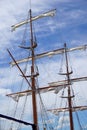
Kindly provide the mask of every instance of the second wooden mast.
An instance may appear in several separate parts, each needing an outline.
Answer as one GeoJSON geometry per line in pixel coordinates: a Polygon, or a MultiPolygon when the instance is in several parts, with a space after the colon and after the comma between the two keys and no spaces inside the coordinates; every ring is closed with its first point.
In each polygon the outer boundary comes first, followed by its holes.
{"type": "Polygon", "coordinates": [[[66,65],[66,74],[68,86],[68,95],[67,99],[68,97],[68,102],[69,112],[70,126],[70,130],[74,130],[73,120],[72,109],[72,97],[74,96],[71,96],[71,91],[70,87],[71,83],[70,78],[70,74],[72,74],[72,70],[71,72],[69,72],[68,59],[67,55],[67,51],[66,48],[67,50],[66,46],[66,42],[64,45],[65,49],[65,53],[66,65]]]}

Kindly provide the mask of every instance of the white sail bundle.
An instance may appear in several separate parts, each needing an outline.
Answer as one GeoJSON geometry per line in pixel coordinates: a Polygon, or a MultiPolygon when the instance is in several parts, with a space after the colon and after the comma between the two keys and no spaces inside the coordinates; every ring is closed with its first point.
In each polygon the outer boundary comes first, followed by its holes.
{"type": "MultiPolygon", "coordinates": [[[[39,93],[44,93],[52,91],[54,91],[55,94],[59,93],[61,89],[63,89],[66,84],[67,86],[67,80],[63,80],[61,81],[49,83],[49,86],[48,87],[44,87],[36,89],[36,93],[41,92],[39,93]]],[[[32,90],[25,90],[25,91],[14,93],[9,94],[5,95],[8,96],[12,98],[16,101],[18,100],[18,98],[23,96],[27,95],[27,96],[32,94],[32,90]]],[[[71,83],[81,81],[87,81],[87,77],[79,77],[81,78],[77,78],[71,79],[71,83]]]]}
{"type": "MultiPolygon", "coordinates": [[[[59,108],[55,109],[47,110],[49,111],[56,115],[58,115],[59,112],[64,112],[69,111],[69,108],[59,108]]],[[[87,110],[87,106],[79,106],[75,107],[72,107],[72,111],[75,112],[76,111],[80,111],[87,110]]]]}
{"type": "MultiPolygon", "coordinates": [[[[63,81],[53,82],[49,83],[49,86],[54,86],[63,85],[67,85],[67,80],[61,80],[63,81]]],[[[82,77],[80,78],[75,78],[70,80],[72,85],[73,82],[83,81],[87,81],[87,77],[82,77]]]]}
{"type": "MultiPolygon", "coordinates": [[[[52,10],[37,16],[31,18],[32,21],[36,20],[40,18],[51,16],[51,17],[55,15],[56,11],[56,9],[54,9],[52,10]]],[[[26,20],[25,20],[17,24],[10,26],[12,27],[12,31],[15,31],[15,29],[21,26],[30,22],[30,19],[26,20]]]]}
{"type": "MultiPolygon", "coordinates": [[[[44,57],[56,55],[64,53],[64,48],[60,49],[58,49],[51,51],[46,52],[39,54],[38,53],[35,57],[35,59],[43,58],[44,57]]],[[[72,48],[67,49],[68,53],[69,51],[82,50],[86,50],[87,49],[87,45],[82,45],[84,46],[80,46],[72,48]]],[[[32,61],[30,60],[33,58],[30,57],[23,59],[15,61],[17,62],[17,64],[23,63],[28,61],[32,61]]],[[[13,62],[9,63],[13,66],[16,64],[13,62]]]]}

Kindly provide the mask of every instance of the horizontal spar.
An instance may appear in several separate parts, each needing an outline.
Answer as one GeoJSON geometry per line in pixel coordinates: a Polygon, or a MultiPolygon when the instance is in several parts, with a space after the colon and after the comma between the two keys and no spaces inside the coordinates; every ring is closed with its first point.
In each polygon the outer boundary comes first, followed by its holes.
{"type": "MultiPolygon", "coordinates": [[[[69,108],[59,108],[55,109],[50,109],[47,111],[54,113],[52,114],[58,115],[59,112],[64,112],[69,111],[69,108]]],[[[77,107],[72,107],[72,111],[75,112],[76,111],[80,111],[87,110],[87,106],[75,106],[77,107]]]]}
{"type": "MultiPolygon", "coordinates": [[[[64,50],[66,49],[62,48],[61,49],[57,49],[52,51],[45,52],[40,54],[37,54],[35,57],[35,59],[43,58],[44,57],[56,55],[64,53],[64,50]]],[[[86,50],[87,49],[87,45],[83,45],[83,46],[76,47],[67,49],[67,52],[78,50],[86,50]]],[[[17,62],[17,64],[23,63],[28,61],[32,61],[30,60],[33,58],[30,57],[23,59],[15,61],[17,62]]],[[[15,62],[13,62],[9,63],[13,66],[15,65],[15,62]]]]}
{"type": "MultiPolygon", "coordinates": [[[[56,9],[53,9],[53,10],[46,12],[37,16],[31,18],[31,21],[37,20],[37,19],[45,17],[51,16],[51,17],[55,15],[56,11],[56,9]]],[[[12,27],[12,31],[15,31],[15,29],[21,26],[30,22],[30,19],[26,20],[25,20],[17,24],[10,26],[12,27]]]]}
{"type": "MultiPolygon", "coordinates": [[[[39,93],[44,93],[52,91],[56,91],[56,88],[58,92],[66,85],[68,85],[67,80],[63,80],[61,81],[49,83],[49,86],[47,87],[42,87],[35,90],[33,90],[37,92],[35,93],[41,92],[39,93]]],[[[27,96],[32,94],[32,90],[25,90],[25,91],[14,93],[9,94],[5,95],[8,96],[12,98],[16,101],[18,101],[19,97],[21,97],[27,95],[27,96]]],[[[83,81],[87,81],[87,77],[82,77],[78,78],[75,78],[71,79],[71,84],[74,82],[83,81]]]]}

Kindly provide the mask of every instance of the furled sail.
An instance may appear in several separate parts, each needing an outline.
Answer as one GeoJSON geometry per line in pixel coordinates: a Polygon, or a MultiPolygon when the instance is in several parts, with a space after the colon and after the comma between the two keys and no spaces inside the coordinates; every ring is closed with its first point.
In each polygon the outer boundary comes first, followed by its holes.
{"type": "MultiPolygon", "coordinates": [[[[31,20],[33,21],[38,19],[41,18],[50,16],[54,16],[56,11],[56,9],[54,9],[52,10],[37,16],[33,17],[32,18],[31,20]]],[[[12,27],[12,31],[13,31],[17,28],[21,26],[30,22],[30,19],[23,21],[17,24],[10,26],[12,27]]]]}
{"type": "MultiPolygon", "coordinates": [[[[59,54],[64,53],[64,50],[66,49],[62,48],[60,49],[58,49],[51,51],[46,52],[39,54],[36,55],[35,58],[36,59],[42,58],[47,56],[51,56],[59,54]]],[[[87,45],[82,45],[84,46],[80,46],[73,48],[71,48],[67,49],[67,52],[71,51],[80,50],[86,50],[87,49],[87,45]]],[[[30,57],[23,59],[15,61],[17,62],[17,64],[23,63],[29,61],[31,61],[31,57],[30,57]]],[[[13,62],[9,63],[13,66],[16,64],[13,62]]]]}
{"type": "MultiPolygon", "coordinates": [[[[67,84],[67,80],[61,80],[63,81],[53,82],[49,83],[50,86],[54,86],[66,84],[65,85],[67,84]]],[[[74,78],[70,80],[71,82],[71,83],[79,81],[87,81],[87,77],[83,77],[79,78],[74,78]]]]}
{"type": "MultiPolygon", "coordinates": [[[[61,81],[49,83],[49,85],[50,86],[46,87],[39,88],[35,90],[37,94],[39,91],[41,93],[45,93],[50,91],[54,91],[56,95],[65,85],[68,85],[67,80],[63,80],[61,81]]],[[[18,98],[26,95],[31,95],[32,91],[33,90],[26,90],[24,91],[10,94],[5,95],[11,97],[16,101],[18,101],[18,98]]],[[[75,78],[71,79],[71,83],[81,81],[87,81],[87,77],[82,77],[80,78],[75,78]]]]}
{"type": "MultiPolygon", "coordinates": [[[[56,115],[58,115],[59,112],[64,112],[69,111],[69,108],[59,108],[55,109],[51,109],[47,111],[49,111],[56,115]]],[[[72,110],[73,112],[78,111],[87,110],[87,106],[75,106],[77,107],[72,107],[72,110]]]]}

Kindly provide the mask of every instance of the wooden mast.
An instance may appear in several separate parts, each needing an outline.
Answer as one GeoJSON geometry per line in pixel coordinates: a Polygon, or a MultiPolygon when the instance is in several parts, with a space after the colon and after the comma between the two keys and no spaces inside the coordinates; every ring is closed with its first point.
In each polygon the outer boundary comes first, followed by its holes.
{"type": "Polygon", "coordinates": [[[38,130],[39,129],[38,126],[37,111],[36,96],[36,82],[35,81],[37,76],[39,75],[38,72],[35,71],[35,55],[34,50],[37,45],[34,41],[33,35],[32,22],[32,21],[36,20],[40,18],[51,16],[51,17],[55,15],[55,13],[56,9],[54,9],[50,11],[44,13],[40,15],[33,17],[32,18],[32,13],[30,8],[29,14],[30,12],[30,19],[28,20],[26,20],[17,24],[12,26],[13,29],[11,30],[15,30],[15,28],[17,28],[25,24],[30,23],[30,28],[31,42],[31,46],[29,47],[21,47],[24,49],[30,49],[31,51],[31,75],[29,76],[28,77],[24,75],[24,74],[18,65],[18,64],[14,58],[11,54],[9,50],[7,50],[12,58],[14,62],[15,63],[22,74],[22,75],[26,80],[29,85],[30,86],[31,86],[32,100],[33,114],[33,121],[34,127],[33,128],[34,130],[38,130]],[[27,79],[29,77],[31,78],[31,85],[29,82],[27,79]]]}
{"type": "Polygon", "coordinates": [[[72,98],[71,94],[70,85],[71,84],[70,79],[70,74],[72,73],[69,72],[68,61],[66,47],[66,42],[64,45],[65,49],[65,53],[66,63],[66,67],[67,73],[66,71],[67,81],[69,85],[68,86],[68,101],[69,111],[70,125],[70,130],[74,130],[73,120],[72,109],[72,99],[70,98],[72,98]]]}
{"type": "Polygon", "coordinates": [[[31,79],[32,93],[32,100],[33,114],[33,121],[36,126],[36,129],[34,130],[37,130],[38,129],[37,124],[38,124],[37,117],[37,112],[36,99],[36,94],[35,90],[36,90],[35,82],[35,78],[34,73],[35,73],[34,66],[35,62],[34,64],[35,61],[34,56],[35,58],[34,49],[34,42],[33,37],[32,24],[32,13],[30,8],[30,26],[31,40],[31,55],[32,59],[31,72],[31,79]]]}

